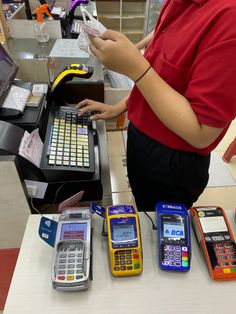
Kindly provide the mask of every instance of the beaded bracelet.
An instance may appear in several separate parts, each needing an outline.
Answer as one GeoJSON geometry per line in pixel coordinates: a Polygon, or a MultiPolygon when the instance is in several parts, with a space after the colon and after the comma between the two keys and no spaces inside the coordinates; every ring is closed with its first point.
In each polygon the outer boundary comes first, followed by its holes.
{"type": "Polygon", "coordinates": [[[151,64],[146,71],[136,80],[134,82],[135,84],[143,78],[146,73],[150,70],[151,66],[151,64]]]}

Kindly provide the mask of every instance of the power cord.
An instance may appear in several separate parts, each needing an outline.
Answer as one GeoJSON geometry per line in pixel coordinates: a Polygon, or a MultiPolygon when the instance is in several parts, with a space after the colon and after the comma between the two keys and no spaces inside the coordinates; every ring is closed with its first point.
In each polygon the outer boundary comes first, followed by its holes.
{"type": "Polygon", "coordinates": [[[105,229],[105,225],[106,221],[104,218],[103,222],[102,231],[102,236],[107,236],[108,234],[107,230],[106,232],[105,229]]]}
{"type": "Polygon", "coordinates": [[[55,205],[58,195],[59,191],[63,188],[66,183],[67,182],[63,182],[56,191],[53,202],[51,204],[49,208],[55,205]]]}
{"type": "Polygon", "coordinates": [[[42,213],[34,206],[33,202],[33,198],[31,196],[30,200],[31,206],[36,212],[42,216],[42,213]]]}
{"type": "Polygon", "coordinates": [[[150,220],[152,224],[152,230],[157,230],[158,229],[153,220],[148,213],[144,211],[144,213],[150,220]]]}
{"type": "Polygon", "coordinates": [[[42,213],[43,213],[55,205],[58,195],[58,194],[62,188],[63,188],[66,183],[67,182],[63,182],[56,191],[54,197],[53,202],[46,208],[41,211],[40,211],[34,206],[33,202],[33,198],[31,197],[30,199],[32,208],[39,214],[42,215],[42,213]]]}

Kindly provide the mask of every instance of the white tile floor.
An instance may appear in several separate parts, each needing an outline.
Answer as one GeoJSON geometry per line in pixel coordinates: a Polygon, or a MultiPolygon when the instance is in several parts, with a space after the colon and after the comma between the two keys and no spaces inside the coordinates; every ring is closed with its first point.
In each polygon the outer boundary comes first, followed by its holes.
{"type": "MultiPolygon", "coordinates": [[[[108,145],[110,169],[112,192],[113,205],[122,204],[134,204],[134,200],[128,183],[127,174],[125,164],[125,144],[124,131],[113,131],[108,133],[108,145]]],[[[226,187],[222,186],[223,187],[210,187],[206,188],[202,195],[200,196],[198,200],[194,205],[216,205],[221,206],[226,209],[236,208],[236,186],[230,186],[226,187]]],[[[222,156],[236,135],[236,121],[233,121],[227,133],[219,145],[217,146],[216,151],[222,156]]],[[[230,163],[224,163],[231,175],[236,181],[236,156],[231,159],[230,163]]]]}

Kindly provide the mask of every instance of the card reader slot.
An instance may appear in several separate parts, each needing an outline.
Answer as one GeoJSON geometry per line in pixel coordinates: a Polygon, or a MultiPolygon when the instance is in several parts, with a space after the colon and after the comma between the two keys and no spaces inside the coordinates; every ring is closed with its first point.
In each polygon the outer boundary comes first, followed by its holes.
{"type": "Polygon", "coordinates": [[[82,213],[72,213],[69,215],[69,219],[76,219],[77,218],[82,219],[82,213]]]}

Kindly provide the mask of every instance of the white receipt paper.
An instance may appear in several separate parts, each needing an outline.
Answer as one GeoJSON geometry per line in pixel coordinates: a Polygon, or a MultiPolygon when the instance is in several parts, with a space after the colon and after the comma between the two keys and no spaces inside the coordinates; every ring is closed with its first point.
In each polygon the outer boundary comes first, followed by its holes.
{"type": "Polygon", "coordinates": [[[21,111],[22,112],[24,111],[27,101],[30,95],[30,90],[20,87],[13,85],[12,85],[8,94],[2,106],[4,108],[16,109],[21,111]]]}
{"type": "Polygon", "coordinates": [[[91,54],[90,48],[89,47],[90,41],[88,35],[89,34],[96,37],[106,31],[106,27],[92,16],[82,5],[80,7],[82,15],[83,21],[79,21],[80,25],[81,25],[82,31],[79,35],[77,40],[79,48],[84,51],[90,54],[91,54]]]}
{"type": "Polygon", "coordinates": [[[39,135],[38,130],[39,129],[35,129],[33,132],[29,133],[26,130],[20,144],[19,150],[19,154],[31,162],[38,167],[39,167],[41,159],[43,147],[43,143],[39,135]]]}

